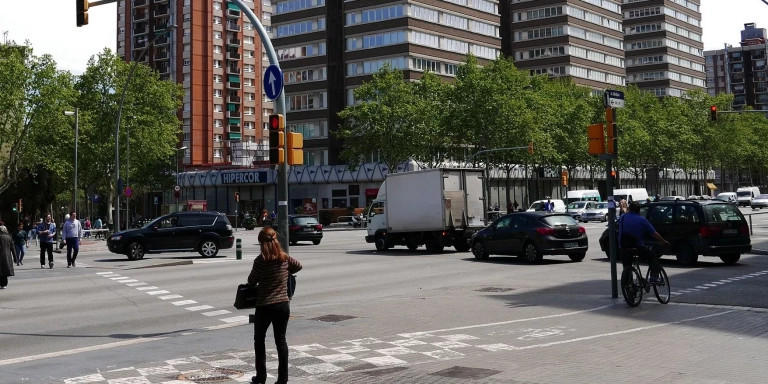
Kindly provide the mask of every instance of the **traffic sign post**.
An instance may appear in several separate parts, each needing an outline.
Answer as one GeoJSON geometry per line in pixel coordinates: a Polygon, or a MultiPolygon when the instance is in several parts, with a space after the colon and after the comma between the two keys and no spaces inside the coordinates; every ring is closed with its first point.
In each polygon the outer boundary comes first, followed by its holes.
{"type": "Polygon", "coordinates": [[[283,75],[281,69],[276,65],[271,65],[267,67],[264,75],[263,84],[263,88],[267,97],[272,100],[276,99],[281,95],[283,88],[283,75]]]}
{"type": "Polygon", "coordinates": [[[618,297],[617,281],[617,266],[618,250],[616,246],[616,225],[615,221],[616,213],[616,201],[613,200],[613,193],[612,160],[617,156],[618,148],[617,144],[618,134],[618,128],[616,124],[616,113],[615,108],[624,108],[624,92],[613,90],[606,90],[604,94],[604,104],[606,115],[607,143],[607,153],[599,157],[606,160],[606,186],[609,205],[608,214],[609,251],[611,266],[611,275],[612,295],[613,299],[618,297]]]}

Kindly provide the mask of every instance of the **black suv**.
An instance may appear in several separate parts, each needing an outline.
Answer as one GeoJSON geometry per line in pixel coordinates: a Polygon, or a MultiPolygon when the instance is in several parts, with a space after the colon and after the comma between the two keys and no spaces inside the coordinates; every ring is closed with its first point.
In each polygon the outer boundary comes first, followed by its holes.
{"type": "Polygon", "coordinates": [[[135,260],[142,259],[146,253],[179,252],[198,251],[202,257],[214,257],[220,249],[232,248],[234,241],[232,227],[226,216],[222,213],[216,212],[179,212],[169,214],[154,220],[138,229],[128,230],[112,234],[107,240],[108,249],[113,253],[126,254],[129,260],[135,260]]]}
{"type": "MultiPolygon", "coordinates": [[[[678,262],[684,265],[692,265],[696,263],[699,255],[719,257],[726,264],[736,263],[742,254],[751,251],[750,231],[747,221],[737,207],[726,202],[715,200],[686,201],[678,200],[656,202],[644,204],[639,213],[648,219],[660,235],[670,242],[670,247],[657,247],[663,254],[676,256],[678,262]]],[[[601,249],[607,253],[608,245],[607,229],[600,238],[601,249]]],[[[651,245],[658,245],[654,239],[646,239],[645,242],[651,245]]]]}

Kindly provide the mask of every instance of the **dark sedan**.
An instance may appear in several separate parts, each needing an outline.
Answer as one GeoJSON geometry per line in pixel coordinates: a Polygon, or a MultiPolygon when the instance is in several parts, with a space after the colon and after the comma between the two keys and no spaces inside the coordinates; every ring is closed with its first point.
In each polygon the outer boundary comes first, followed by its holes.
{"type": "Polygon", "coordinates": [[[289,244],[294,245],[299,241],[310,241],[315,245],[319,245],[323,237],[323,226],[318,221],[316,217],[308,215],[291,215],[288,222],[289,232],[289,244]]]}
{"type": "Polygon", "coordinates": [[[487,259],[491,254],[498,255],[516,255],[531,263],[537,263],[541,261],[544,255],[568,255],[572,261],[582,261],[586,255],[588,248],[588,240],[585,229],[567,213],[537,212],[520,212],[504,215],[482,230],[474,234],[471,241],[473,254],[478,259],[487,259]]]}

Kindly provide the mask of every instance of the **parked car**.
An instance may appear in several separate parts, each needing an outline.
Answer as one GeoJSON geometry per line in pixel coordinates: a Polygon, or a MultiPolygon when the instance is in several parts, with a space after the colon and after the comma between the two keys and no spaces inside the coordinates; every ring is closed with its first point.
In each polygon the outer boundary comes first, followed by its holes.
{"type": "Polygon", "coordinates": [[[707,195],[691,195],[687,197],[687,200],[709,200],[713,199],[709,196],[707,195]]]}
{"type": "Polygon", "coordinates": [[[568,204],[566,209],[569,214],[577,221],[582,221],[582,216],[587,210],[591,209],[597,205],[597,202],[593,201],[576,201],[568,204]]]}
{"type": "Polygon", "coordinates": [[[768,194],[761,194],[756,197],[752,200],[751,207],[753,210],[756,209],[760,209],[768,207],[768,194]]]}
{"type": "Polygon", "coordinates": [[[718,194],[716,198],[718,200],[730,203],[736,205],[738,205],[737,195],[736,192],[723,192],[719,194],[718,194]]]}
{"type": "Polygon", "coordinates": [[[146,253],[181,252],[197,251],[202,257],[214,257],[220,249],[232,248],[234,241],[232,227],[226,216],[222,213],[216,212],[178,212],[166,215],[152,221],[140,228],[114,233],[107,238],[107,246],[110,251],[117,254],[126,254],[129,260],[135,260],[142,259],[146,253]]]}
{"type": "MultiPolygon", "coordinates": [[[[319,223],[318,219],[314,216],[308,215],[290,215],[288,221],[289,237],[288,237],[290,245],[295,245],[299,241],[310,241],[315,245],[319,245],[323,237],[323,225],[319,223]]],[[[278,229],[273,226],[274,230],[279,230],[278,229]]]]}
{"type": "Polygon", "coordinates": [[[606,222],[608,215],[608,202],[599,202],[595,203],[593,207],[585,211],[581,216],[581,222],[597,221],[606,222]]]}
{"type": "MultiPolygon", "coordinates": [[[[538,200],[533,202],[527,211],[529,212],[534,211],[544,211],[544,207],[547,202],[547,198],[542,200],[538,200]]],[[[554,205],[554,212],[558,212],[563,213],[567,211],[566,206],[563,200],[557,199],[549,199],[554,205]]]]}
{"type": "Polygon", "coordinates": [[[687,199],[683,196],[676,195],[673,195],[669,196],[665,196],[660,198],[659,201],[670,201],[681,200],[685,200],[687,199]]]}
{"type": "Polygon", "coordinates": [[[583,260],[588,249],[588,240],[585,229],[578,224],[569,214],[537,211],[533,212],[518,212],[505,215],[496,220],[492,224],[473,235],[471,240],[472,250],[476,259],[485,260],[492,254],[497,255],[516,255],[531,263],[537,263],[541,261],[544,255],[568,255],[570,259],[577,262],[583,260]]]}
{"type": "MultiPolygon", "coordinates": [[[[679,263],[685,265],[694,265],[698,260],[699,255],[719,257],[725,264],[732,264],[739,261],[741,254],[751,251],[750,233],[747,221],[736,206],[716,199],[715,200],[681,201],[664,201],[646,204],[641,207],[640,214],[648,219],[660,235],[670,242],[670,247],[661,246],[653,239],[645,239],[647,243],[653,245],[664,255],[675,255],[679,263]]],[[[608,233],[606,229],[600,239],[601,251],[608,252],[608,233]]]]}

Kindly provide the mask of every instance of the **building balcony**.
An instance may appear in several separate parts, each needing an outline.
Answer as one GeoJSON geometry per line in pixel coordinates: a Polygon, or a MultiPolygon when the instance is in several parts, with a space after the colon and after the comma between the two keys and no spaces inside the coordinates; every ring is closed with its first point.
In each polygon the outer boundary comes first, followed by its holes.
{"type": "Polygon", "coordinates": [[[149,29],[146,24],[147,23],[143,22],[140,24],[134,26],[133,33],[135,35],[140,35],[148,33],[149,29]]]}
{"type": "Polygon", "coordinates": [[[228,51],[226,57],[229,60],[239,60],[241,59],[241,55],[239,53],[235,52],[228,51]]]}
{"type": "Polygon", "coordinates": [[[226,116],[226,117],[231,118],[241,118],[242,114],[243,113],[239,110],[234,110],[236,111],[227,111],[226,116]]]}
{"type": "Polygon", "coordinates": [[[241,98],[235,94],[229,94],[227,98],[227,103],[236,104],[240,104],[241,102],[241,98]]]}
{"type": "Polygon", "coordinates": [[[159,63],[156,68],[159,74],[163,75],[164,74],[169,74],[170,72],[170,65],[167,63],[159,63]]]}
{"type": "Polygon", "coordinates": [[[164,46],[169,44],[170,43],[170,39],[166,36],[162,36],[155,39],[154,45],[157,46],[164,46]]]}
{"type": "Polygon", "coordinates": [[[236,9],[228,8],[226,14],[227,17],[230,18],[240,18],[241,14],[241,12],[239,8],[236,9]]]}
{"type": "Polygon", "coordinates": [[[134,8],[143,7],[147,6],[148,5],[148,1],[146,0],[134,0],[133,3],[132,2],[134,8]]]}
{"type": "Polygon", "coordinates": [[[153,28],[154,33],[155,32],[159,32],[164,31],[168,29],[168,23],[166,22],[162,22],[164,23],[155,24],[153,28]]]}
{"type": "Polygon", "coordinates": [[[227,139],[231,141],[240,141],[242,138],[242,134],[239,132],[227,132],[227,139]]]}
{"type": "Polygon", "coordinates": [[[241,87],[242,87],[240,82],[227,82],[226,85],[227,89],[241,89],[241,87]]]}
{"type": "Polygon", "coordinates": [[[731,78],[731,83],[734,84],[743,84],[744,82],[744,78],[743,73],[738,75],[732,75],[731,78]]]}
{"type": "Polygon", "coordinates": [[[229,125],[228,126],[228,132],[241,132],[242,130],[240,125],[238,124],[231,124],[229,125]]]}
{"type": "Polygon", "coordinates": [[[237,38],[228,38],[227,41],[228,45],[233,46],[240,46],[241,44],[241,40],[237,38]]]}
{"type": "Polygon", "coordinates": [[[163,50],[157,52],[154,58],[156,60],[168,60],[170,56],[167,50],[163,50]]]}
{"type": "Polygon", "coordinates": [[[230,22],[227,22],[226,25],[226,29],[227,31],[236,32],[240,32],[241,28],[238,24],[230,22]]]}
{"type": "Polygon", "coordinates": [[[241,68],[231,65],[227,65],[226,68],[226,73],[229,74],[239,75],[241,72],[241,68]]]}
{"type": "Polygon", "coordinates": [[[147,46],[146,40],[144,38],[136,40],[132,46],[133,51],[134,50],[142,49],[147,46]]]}
{"type": "Polygon", "coordinates": [[[133,15],[133,22],[135,22],[146,21],[148,18],[148,13],[143,11],[141,12],[137,12],[137,13],[133,15]]]}

